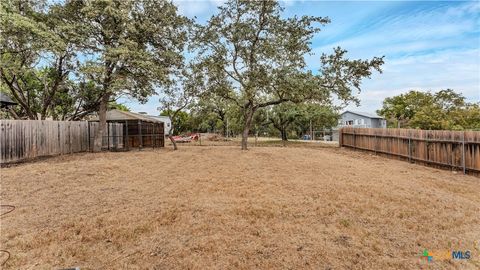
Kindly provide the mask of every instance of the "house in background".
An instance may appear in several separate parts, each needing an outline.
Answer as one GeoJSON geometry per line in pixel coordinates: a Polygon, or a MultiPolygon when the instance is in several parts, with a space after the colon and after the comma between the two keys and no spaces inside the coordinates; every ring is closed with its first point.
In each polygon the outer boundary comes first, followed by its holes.
{"type": "Polygon", "coordinates": [[[164,123],[164,134],[167,135],[168,135],[171,128],[171,120],[169,116],[157,116],[147,115],[150,117],[160,121],[164,123]]]}
{"type": "Polygon", "coordinates": [[[10,97],[5,94],[1,92],[0,93],[0,106],[1,108],[5,108],[9,106],[13,106],[18,104],[17,103],[13,101],[10,97]]]}
{"type": "Polygon", "coordinates": [[[340,115],[340,119],[338,121],[338,128],[346,126],[364,128],[386,128],[387,126],[386,120],[384,118],[373,113],[350,111],[347,110],[340,115]]]}
{"type": "Polygon", "coordinates": [[[19,118],[12,107],[18,104],[11,99],[11,98],[4,93],[0,92],[0,119],[8,119],[12,118],[14,119],[19,118]]]}

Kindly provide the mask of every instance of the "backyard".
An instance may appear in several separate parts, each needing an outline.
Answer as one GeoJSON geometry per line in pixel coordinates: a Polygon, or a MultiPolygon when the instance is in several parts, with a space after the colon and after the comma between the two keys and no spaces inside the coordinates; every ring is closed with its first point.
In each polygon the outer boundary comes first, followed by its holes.
{"type": "MultiPolygon", "coordinates": [[[[349,150],[315,144],[292,143],[289,147],[274,147],[275,143],[269,143],[270,147],[253,147],[248,151],[240,151],[238,146],[180,146],[180,150],[163,149],[123,152],[87,153],[61,156],[1,169],[1,203],[14,205],[17,209],[1,217],[0,249],[9,251],[11,256],[3,267],[7,269],[59,269],[73,267],[84,269],[303,269],[478,269],[480,265],[480,189],[479,178],[349,150]],[[422,255],[423,250],[471,250],[471,260],[435,260],[428,262],[422,255]]],[[[6,259],[6,253],[1,253],[0,263],[6,259]]]]}

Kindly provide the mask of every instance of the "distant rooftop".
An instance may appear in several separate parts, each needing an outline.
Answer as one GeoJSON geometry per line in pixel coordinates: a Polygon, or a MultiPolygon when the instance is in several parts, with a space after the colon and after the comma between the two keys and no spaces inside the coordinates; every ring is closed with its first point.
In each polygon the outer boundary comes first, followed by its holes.
{"type": "MultiPolygon", "coordinates": [[[[112,110],[107,111],[107,121],[115,121],[134,120],[139,120],[147,122],[164,122],[157,118],[156,118],[143,114],[114,109],[112,110]]],[[[91,119],[91,121],[98,121],[98,116],[96,116],[91,119]]]]}
{"type": "Polygon", "coordinates": [[[2,104],[2,105],[6,104],[4,105],[16,105],[17,103],[13,101],[10,97],[5,94],[1,92],[0,93],[0,101],[2,104]]]}
{"type": "Polygon", "coordinates": [[[346,111],[341,114],[344,114],[348,112],[351,113],[371,118],[378,118],[382,119],[384,118],[380,116],[375,113],[363,112],[347,110],[348,111],[346,111]]]}
{"type": "Polygon", "coordinates": [[[168,116],[158,115],[154,116],[156,115],[147,115],[150,117],[157,118],[161,118],[165,119],[166,118],[170,119],[170,117],[168,116]]]}

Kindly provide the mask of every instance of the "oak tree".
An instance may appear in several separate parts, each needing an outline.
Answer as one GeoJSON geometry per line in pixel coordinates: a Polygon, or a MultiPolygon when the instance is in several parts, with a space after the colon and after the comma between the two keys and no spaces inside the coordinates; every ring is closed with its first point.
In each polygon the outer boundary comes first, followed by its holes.
{"type": "Polygon", "coordinates": [[[121,94],[128,95],[141,101],[146,101],[147,97],[155,93],[156,88],[171,84],[171,73],[180,67],[184,59],[182,54],[187,37],[186,28],[191,21],[177,13],[177,8],[170,1],[162,0],[140,0],[132,1],[110,0],[77,0],[68,2],[69,5],[74,5],[78,11],[75,19],[80,22],[83,27],[79,30],[85,41],[82,46],[86,60],[81,69],[81,73],[84,78],[95,83],[100,88],[99,117],[100,125],[95,138],[94,147],[96,151],[100,151],[102,138],[106,125],[106,114],[108,103],[121,94]]]}
{"type": "Polygon", "coordinates": [[[340,100],[347,102],[356,100],[352,93],[353,89],[360,90],[361,79],[370,76],[373,68],[379,71],[384,59],[375,57],[371,60],[350,60],[345,57],[346,51],[336,47],[332,55],[322,55],[321,60],[322,67],[316,75],[306,69],[305,55],[311,52],[310,44],[314,34],[320,31],[320,26],[327,24],[330,20],[324,17],[306,16],[285,18],[282,14],[283,8],[275,1],[252,1],[230,0],[220,7],[218,12],[203,26],[198,26],[196,38],[193,45],[198,53],[198,61],[208,72],[208,81],[229,86],[227,87],[210,89],[218,95],[232,102],[241,109],[243,117],[242,149],[247,149],[247,140],[255,112],[259,109],[287,102],[301,103],[307,101],[330,101],[332,94],[337,95],[340,100]]]}

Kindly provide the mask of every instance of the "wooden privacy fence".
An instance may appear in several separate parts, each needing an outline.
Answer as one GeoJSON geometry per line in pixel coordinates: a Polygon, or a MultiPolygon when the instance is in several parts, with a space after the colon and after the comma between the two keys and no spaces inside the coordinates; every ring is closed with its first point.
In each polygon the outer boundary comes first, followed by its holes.
{"type": "MultiPolygon", "coordinates": [[[[45,120],[41,121],[35,120],[0,120],[0,163],[7,163],[44,156],[48,156],[90,151],[93,147],[93,134],[98,127],[98,123],[90,123],[86,121],[53,121],[45,120]]],[[[123,148],[123,124],[117,123],[108,123],[108,136],[104,136],[102,148],[110,148],[119,149],[123,148]]]]}
{"type": "Polygon", "coordinates": [[[362,128],[346,127],[341,129],[340,128],[339,141],[340,146],[364,150],[405,159],[411,162],[422,163],[435,166],[446,167],[463,170],[464,173],[480,174],[480,132],[476,131],[455,131],[433,130],[402,129],[362,128]]]}

